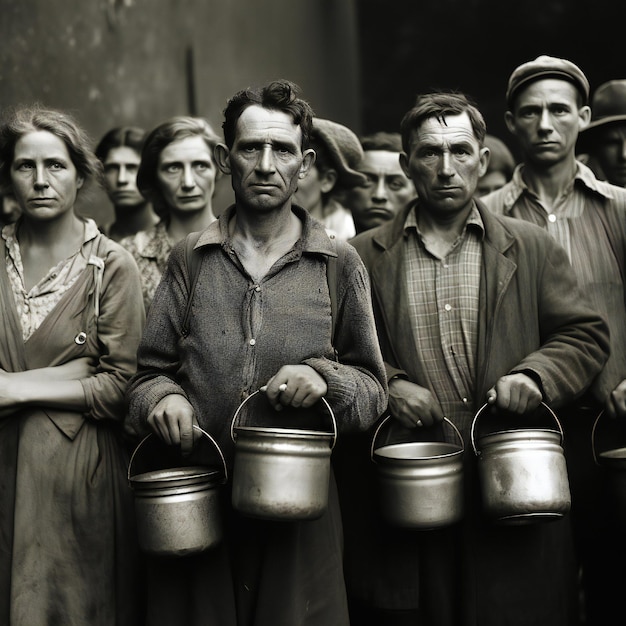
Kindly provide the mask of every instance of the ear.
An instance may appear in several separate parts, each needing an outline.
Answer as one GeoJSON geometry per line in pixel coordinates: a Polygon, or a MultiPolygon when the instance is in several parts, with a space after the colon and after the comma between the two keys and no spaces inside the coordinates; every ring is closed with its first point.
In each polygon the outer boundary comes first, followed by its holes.
{"type": "Polygon", "coordinates": [[[313,149],[308,149],[304,151],[302,161],[298,175],[300,179],[304,178],[314,164],[315,162],[316,155],[313,149]]]}
{"type": "Polygon", "coordinates": [[[490,159],[490,150],[486,147],[480,148],[479,157],[480,162],[479,171],[479,178],[485,175],[487,171],[490,159]]]}
{"type": "Polygon", "coordinates": [[[591,110],[589,106],[583,106],[578,110],[579,122],[579,131],[584,130],[589,124],[591,120],[591,110]]]}
{"type": "Polygon", "coordinates": [[[219,169],[223,174],[227,175],[231,175],[230,158],[230,152],[228,148],[225,144],[219,143],[215,147],[213,153],[215,161],[219,169]]]}
{"type": "Polygon", "coordinates": [[[77,175],[76,182],[76,186],[77,190],[82,188],[82,187],[84,183],[84,179],[81,175],[77,175]]]}
{"type": "Polygon", "coordinates": [[[411,179],[410,173],[409,170],[409,160],[407,155],[404,151],[399,154],[399,160],[400,166],[407,178],[411,179]]]}
{"type": "Polygon", "coordinates": [[[510,132],[515,135],[515,129],[514,116],[512,112],[510,111],[506,111],[504,117],[505,123],[509,132],[510,132]]]}
{"type": "Polygon", "coordinates": [[[337,171],[331,168],[322,175],[320,179],[320,188],[322,193],[329,193],[335,186],[337,182],[338,178],[337,171]]]}

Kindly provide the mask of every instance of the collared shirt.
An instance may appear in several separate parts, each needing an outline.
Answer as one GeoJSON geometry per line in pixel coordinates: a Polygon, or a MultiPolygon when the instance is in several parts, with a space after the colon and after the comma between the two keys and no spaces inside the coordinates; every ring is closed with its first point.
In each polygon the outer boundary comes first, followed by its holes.
{"type": "Polygon", "coordinates": [[[405,256],[407,289],[411,320],[416,348],[422,355],[425,371],[446,416],[452,417],[465,428],[472,415],[473,397],[475,388],[479,301],[479,293],[482,259],[482,243],[484,228],[479,212],[474,205],[463,230],[444,258],[438,258],[430,251],[417,222],[416,211],[420,210],[417,203],[416,210],[409,213],[405,223],[405,256]]]}
{"type": "Polygon", "coordinates": [[[174,245],[168,236],[166,223],[162,220],[148,230],[140,231],[133,236],[122,239],[119,243],[132,254],[140,271],[144,305],[147,312],[167,264],[168,257],[174,245]]]}
{"type": "Polygon", "coordinates": [[[622,211],[626,209],[623,195],[618,195],[611,186],[597,180],[590,169],[577,161],[575,175],[565,192],[553,207],[545,207],[537,196],[526,184],[523,178],[524,165],[517,166],[511,181],[501,189],[482,199],[490,210],[534,223],[545,229],[567,252],[581,288],[593,307],[602,314],[609,326],[611,337],[611,356],[592,388],[598,400],[603,403],[616,384],[626,378],[626,311],[620,267],[600,215],[607,205],[613,205],[622,211]]]}
{"type": "Polygon", "coordinates": [[[87,244],[95,238],[99,233],[96,223],[91,219],[85,219],[83,242],[79,249],[72,255],[51,268],[41,280],[28,291],[24,285],[24,272],[19,242],[16,236],[16,232],[19,222],[7,225],[2,229],[2,237],[5,243],[5,260],[8,274],[22,328],[23,341],[27,341],[60,300],[65,293],[69,290],[91,260],[84,252],[87,244]]]}

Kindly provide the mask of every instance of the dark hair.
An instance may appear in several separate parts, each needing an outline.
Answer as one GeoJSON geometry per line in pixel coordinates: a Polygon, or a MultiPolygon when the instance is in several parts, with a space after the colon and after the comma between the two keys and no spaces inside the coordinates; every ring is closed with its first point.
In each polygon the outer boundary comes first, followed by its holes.
{"type": "Polygon", "coordinates": [[[436,92],[418,96],[414,107],[407,112],[403,118],[401,124],[402,145],[404,152],[409,153],[412,133],[426,120],[433,117],[445,124],[445,117],[467,113],[471,123],[475,137],[482,147],[486,131],[486,126],[483,116],[473,103],[464,94],[453,92],[436,92]]]}
{"type": "Polygon", "coordinates": [[[34,132],[46,131],[54,135],[64,142],[72,162],[78,174],[86,183],[93,182],[100,184],[102,180],[102,166],[90,147],[90,140],[86,133],[70,115],[54,109],[47,109],[37,106],[18,108],[10,112],[0,128],[0,186],[4,189],[11,189],[11,177],[10,172],[16,144],[23,135],[34,132]]]}
{"type": "Polygon", "coordinates": [[[206,119],[198,117],[176,116],[161,124],[151,131],[145,140],[141,155],[141,160],[137,176],[137,185],[140,192],[143,196],[153,203],[155,209],[160,216],[168,214],[169,210],[164,201],[158,182],[158,164],[161,153],[167,146],[175,141],[197,136],[201,137],[205,142],[211,154],[211,158],[214,163],[213,150],[220,139],[206,119]]]}
{"type": "Polygon", "coordinates": [[[129,126],[130,127],[119,127],[109,130],[101,139],[95,150],[95,154],[101,162],[105,161],[111,149],[121,147],[128,147],[133,149],[139,154],[141,154],[146,135],[146,131],[141,128],[129,126]]]}
{"type": "Polygon", "coordinates": [[[296,84],[286,80],[276,80],[265,86],[256,88],[250,88],[240,91],[230,98],[224,111],[223,129],[225,142],[229,150],[234,145],[236,132],[236,124],[243,111],[250,106],[257,105],[270,110],[281,111],[291,116],[295,124],[300,126],[302,134],[301,149],[308,148],[311,134],[313,111],[308,102],[298,97],[300,90],[296,84]]]}
{"type": "Polygon", "coordinates": [[[364,151],[370,151],[374,150],[394,152],[402,152],[402,138],[400,134],[396,132],[392,133],[383,131],[379,131],[371,134],[360,137],[360,141],[364,151]]]}

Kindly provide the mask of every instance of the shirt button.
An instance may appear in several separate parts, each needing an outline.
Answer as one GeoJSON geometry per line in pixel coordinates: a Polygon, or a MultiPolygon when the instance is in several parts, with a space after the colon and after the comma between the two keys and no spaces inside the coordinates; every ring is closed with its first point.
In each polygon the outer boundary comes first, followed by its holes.
{"type": "Polygon", "coordinates": [[[251,340],[250,338],[249,344],[250,346],[254,346],[256,343],[256,341],[253,337],[251,340]]]}
{"type": "Polygon", "coordinates": [[[445,304],[444,308],[446,311],[450,311],[452,310],[452,306],[449,304],[445,304]]]}
{"type": "Polygon", "coordinates": [[[462,397],[462,402],[465,404],[469,403],[468,402],[468,398],[464,397],[463,399],[462,397]]]}
{"type": "Polygon", "coordinates": [[[548,220],[552,223],[556,222],[557,218],[556,215],[552,214],[549,214],[548,216],[548,220]]]}
{"type": "Polygon", "coordinates": [[[258,284],[255,288],[256,293],[257,292],[260,292],[261,290],[261,288],[258,284]]]}

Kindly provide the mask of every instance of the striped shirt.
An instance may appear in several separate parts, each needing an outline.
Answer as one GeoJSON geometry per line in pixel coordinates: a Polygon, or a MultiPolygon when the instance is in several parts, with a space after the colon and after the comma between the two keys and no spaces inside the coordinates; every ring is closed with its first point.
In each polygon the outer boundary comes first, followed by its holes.
{"type": "Polygon", "coordinates": [[[421,355],[426,375],[446,416],[464,431],[471,422],[475,386],[480,282],[484,228],[479,212],[474,205],[463,230],[443,259],[439,258],[430,251],[417,222],[416,211],[411,211],[405,222],[405,248],[406,280],[413,338],[417,350],[421,355]]]}
{"type": "Polygon", "coordinates": [[[545,229],[566,250],[583,292],[588,298],[591,304],[605,319],[609,325],[611,341],[611,356],[592,388],[597,400],[603,404],[616,384],[626,377],[626,312],[623,285],[619,267],[604,225],[599,215],[609,202],[622,210],[626,210],[624,190],[599,182],[586,166],[578,162],[576,174],[565,192],[552,207],[544,206],[537,195],[523,181],[523,165],[518,166],[511,182],[501,189],[485,197],[481,198],[492,212],[508,215],[534,223],[545,229]]]}

